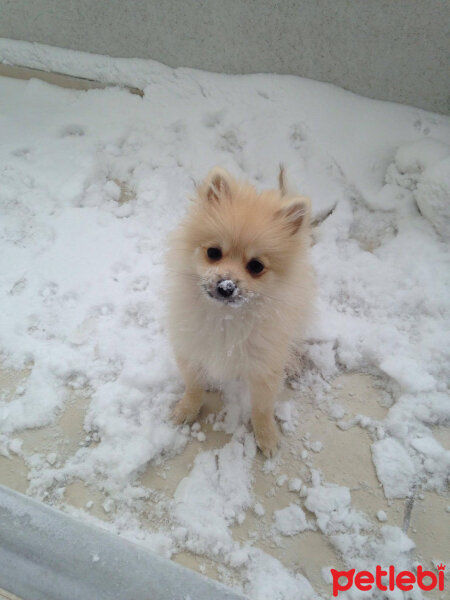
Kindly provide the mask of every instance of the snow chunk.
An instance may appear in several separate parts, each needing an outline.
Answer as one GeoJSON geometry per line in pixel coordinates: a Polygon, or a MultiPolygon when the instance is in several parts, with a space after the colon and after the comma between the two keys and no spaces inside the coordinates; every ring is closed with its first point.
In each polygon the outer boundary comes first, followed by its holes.
{"type": "Polygon", "coordinates": [[[394,438],[386,438],[375,442],[372,446],[372,457],[376,470],[379,481],[382,483],[385,495],[387,499],[398,498],[403,498],[410,495],[416,471],[411,458],[403,446],[394,438]]]}
{"type": "Polygon", "coordinates": [[[351,497],[349,489],[345,487],[329,484],[320,485],[313,471],[313,487],[305,489],[306,494],[305,505],[307,509],[315,514],[317,518],[317,525],[322,532],[328,535],[351,530],[357,532],[363,527],[367,525],[367,520],[359,513],[351,508],[351,497]]]}
{"type": "Polygon", "coordinates": [[[254,506],[253,509],[256,515],[260,517],[264,516],[265,512],[265,510],[261,503],[257,502],[254,506]]]}
{"type": "Polygon", "coordinates": [[[436,384],[435,379],[428,373],[421,366],[416,360],[404,356],[402,357],[389,357],[383,360],[380,364],[380,369],[399,383],[405,391],[415,392],[428,391],[433,390],[436,384]]]}
{"type": "Polygon", "coordinates": [[[293,536],[305,530],[314,528],[307,520],[304,511],[296,504],[290,504],[288,507],[274,512],[275,526],[280,533],[285,536],[293,536]]]}
{"type": "Polygon", "coordinates": [[[384,550],[386,553],[386,560],[390,557],[398,557],[403,553],[407,553],[415,547],[415,543],[397,526],[392,526],[386,525],[379,528],[384,542],[384,550]]]}
{"type": "Polygon", "coordinates": [[[294,478],[288,481],[288,490],[294,492],[299,492],[301,488],[302,484],[302,480],[298,478],[294,478]]]}
{"type": "Polygon", "coordinates": [[[285,474],[283,474],[279,476],[276,481],[276,485],[279,487],[281,487],[285,484],[288,479],[288,476],[285,474]]]}
{"type": "Polygon", "coordinates": [[[311,442],[310,448],[313,452],[318,453],[323,449],[323,443],[320,441],[316,441],[312,443],[311,442]]]}

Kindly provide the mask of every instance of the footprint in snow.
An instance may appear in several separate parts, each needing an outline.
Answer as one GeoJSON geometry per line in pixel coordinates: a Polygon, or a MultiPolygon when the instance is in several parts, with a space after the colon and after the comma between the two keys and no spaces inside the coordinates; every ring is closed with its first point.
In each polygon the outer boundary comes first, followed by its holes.
{"type": "Polygon", "coordinates": [[[69,137],[73,136],[76,137],[80,137],[85,135],[85,132],[83,128],[79,125],[73,124],[74,125],[69,125],[65,127],[61,130],[60,135],[62,137],[69,137]]]}

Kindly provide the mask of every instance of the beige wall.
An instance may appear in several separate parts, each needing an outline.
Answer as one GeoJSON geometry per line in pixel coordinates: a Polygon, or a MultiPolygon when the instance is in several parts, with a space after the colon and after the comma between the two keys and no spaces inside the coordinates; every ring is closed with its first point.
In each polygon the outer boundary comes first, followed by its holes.
{"type": "Polygon", "coordinates": [[[151,58],[172,66],[189,66],[214,71],[234,73],[266,72],[289,73],[329,82],[370,97],[406,103],[437,112],[449,112],[449,40],[450,0],[0,0],[0,37],[19,39],[115,56],[151,58]]]}

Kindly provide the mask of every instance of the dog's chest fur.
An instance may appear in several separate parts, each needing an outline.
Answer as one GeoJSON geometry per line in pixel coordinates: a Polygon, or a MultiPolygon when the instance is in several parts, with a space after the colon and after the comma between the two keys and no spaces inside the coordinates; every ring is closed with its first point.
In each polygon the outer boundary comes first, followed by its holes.
{"type": "Polygon", "coordinates": [[[202,299],[193,304],[188,301],[182,302],[172,302],[171,310],[172,326],[172,337],[176,337],[174,346],[181,357],[198,366],[206,378],[218,381],[234,380],[257,375],[258,371],[266,368],[267,354],[273,352],[276,342],[268,319],[250,310],[217,306],[213,304],[214,300],[202,299]]]}

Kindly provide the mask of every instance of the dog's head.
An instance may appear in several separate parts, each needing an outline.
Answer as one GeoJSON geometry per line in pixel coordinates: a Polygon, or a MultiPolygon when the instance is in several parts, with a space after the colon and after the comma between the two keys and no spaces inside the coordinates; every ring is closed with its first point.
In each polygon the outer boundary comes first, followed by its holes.
{"type": "Polygon", "coordinates": [[[277,289],[281,283],[289,281],[289,274],[307,245],[310,214],[310,200],[301,196],[287,196],[277,189],[259,192],[249,184],[236,181],[225,169],[214,168],[198,187],[195,199],[183,230],[184,245],[189,256],[190,270],[195,276],[204,295],[219,305],[238,307],[257,298],[278,298],[277,289]]]}

